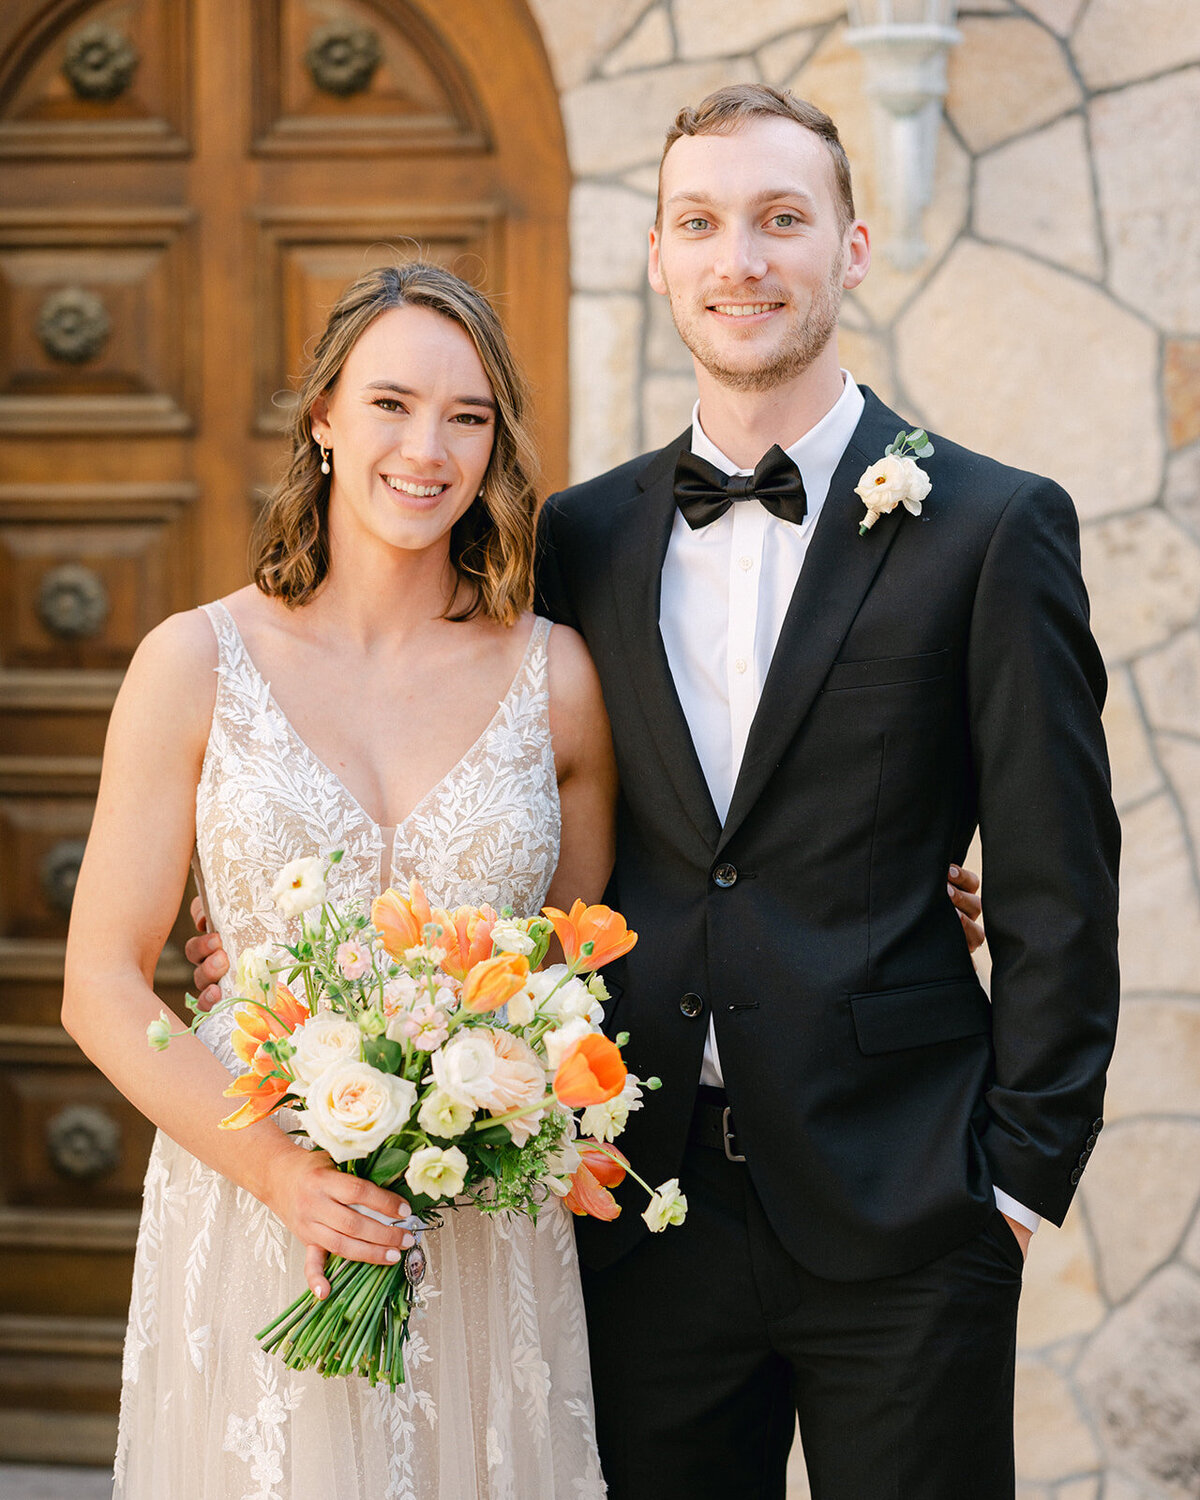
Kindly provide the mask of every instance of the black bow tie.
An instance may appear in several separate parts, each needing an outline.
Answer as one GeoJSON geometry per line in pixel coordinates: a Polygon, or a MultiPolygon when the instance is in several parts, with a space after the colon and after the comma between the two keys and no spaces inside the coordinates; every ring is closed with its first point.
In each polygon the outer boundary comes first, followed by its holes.
{"type": "Polygon", "coordinates": [[[688,525],[694,530],[706,526],[724,514],[735,501],[757,498],[768,511],[785,521],[799,525],[806,516],[806,499],[802,478],[795,462],[776,444],[764,456],[752,474],[736,474],[728,477],[716,467],[687,450],[679,454],[675,470],[674,491],[676,503],[688,525]]]}

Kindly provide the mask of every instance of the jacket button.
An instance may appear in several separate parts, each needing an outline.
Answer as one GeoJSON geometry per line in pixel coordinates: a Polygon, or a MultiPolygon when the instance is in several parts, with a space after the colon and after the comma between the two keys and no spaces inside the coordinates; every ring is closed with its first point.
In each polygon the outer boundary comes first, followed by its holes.
{"type": "Polygon", "coordinates": [[[1072,1172],[1070,1176],[1070,1181],[1073,1186],[1078,1184],[1082,1175],[1082,1170],[1080,1167],[1076,1167],[1072,1172]]]}
{"type": "Polygon", "coordinates": [[[727,863],[723,863],[716,866],[712,872],[712,879],[717,886],[724,889],[732,887],[738,879],[738,871],[734,865],[727,863]]]}
{"type": "Polygon", "coordinates": [[[703,1001],[700,996],[692,992],[688,992],[683,995],[679,1003],[680,1012],[689,1019],[693,1019],[699,1016],[703,1009],[703,1001]]]}
{"type": "Polygon", "coordinates": [[[1102,1130],[1104,1123],[1104,1119],[1099,1117],[1092,1123],[1092,1132],[1097,1134],[1102,1130]]]}
{"type": "Polygon", "coordinates": [[[1097,1143],[1097,1135],[1094,1131],[1087,1139],[1086,1143],[1085,1143],[1087,1151],[1090,1153],[1094,1148],[1097,1143]]]}

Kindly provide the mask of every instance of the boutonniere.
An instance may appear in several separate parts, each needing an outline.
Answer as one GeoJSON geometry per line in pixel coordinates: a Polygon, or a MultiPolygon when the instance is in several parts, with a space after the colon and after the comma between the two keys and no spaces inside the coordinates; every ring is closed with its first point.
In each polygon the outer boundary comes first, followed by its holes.
{"type": "Polygon", "coordinates": [[[860,525],[859,532],[863,536],[874,525],[881,515],[890,513],[901,502],[912,515],[920,515],[922,503],[931,490],[931,479],[915,460],[930,456],[935,449],[922,429],[909,432],[901,431],[885,451],[885,456],[871,466],[863,473],[855,490],[866,506],[867,514],[860,525]]]}

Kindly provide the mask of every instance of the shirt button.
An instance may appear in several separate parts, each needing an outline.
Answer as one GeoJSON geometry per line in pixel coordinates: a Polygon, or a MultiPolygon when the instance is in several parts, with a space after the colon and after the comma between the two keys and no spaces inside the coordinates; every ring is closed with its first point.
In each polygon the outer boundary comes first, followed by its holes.
{"type": "Polygon", "coordinates": [[[747,663],[745,659],[740,658],[735,661],[736,671],[740,674],[744,674],[747,670],[747,663]]]}
{"type": "Polygon", "coordinates": [[[738,561],[739,567],[744,571],[749,571],[753,566],[753,558],[749,556],[741,556],[738,561]]]}
{"type": "Polygon", "coordinates": [[[692,992],[683,994],[679,1004],[680,1011],[686,1018],[693,1019],[699,1016],[703,1009],[703,1002],[700,996],[692,992]]]}
{"type": "Polygon", "coordinates": [[[712,873],[713,880],[718,887],[725,889],[732,887],[738,879],[738,871],[732,864],[724,863],[715,867],[712,873]]]}

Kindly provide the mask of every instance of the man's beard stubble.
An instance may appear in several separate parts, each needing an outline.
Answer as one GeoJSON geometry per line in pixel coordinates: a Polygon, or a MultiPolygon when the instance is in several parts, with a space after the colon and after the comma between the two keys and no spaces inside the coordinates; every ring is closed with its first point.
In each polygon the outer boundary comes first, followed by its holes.
{"type": "MultiPolygon", "coordinates": [[[[680,338],[696,360],[720,384],[731,391],[762,392],[784,385],[811,365],[836,333],[842,297],[842,266],[835,266],[820,293],[815,297],[803,322],[791,332],[781,347],[765,362],[749,368],[733,368],[722,363],[708,341],[696,331],[681,325],[672,299],[668,297],[672,318],[680,338]]],[[[760,301],[784,301],[763,292],[760,301]]]]}

